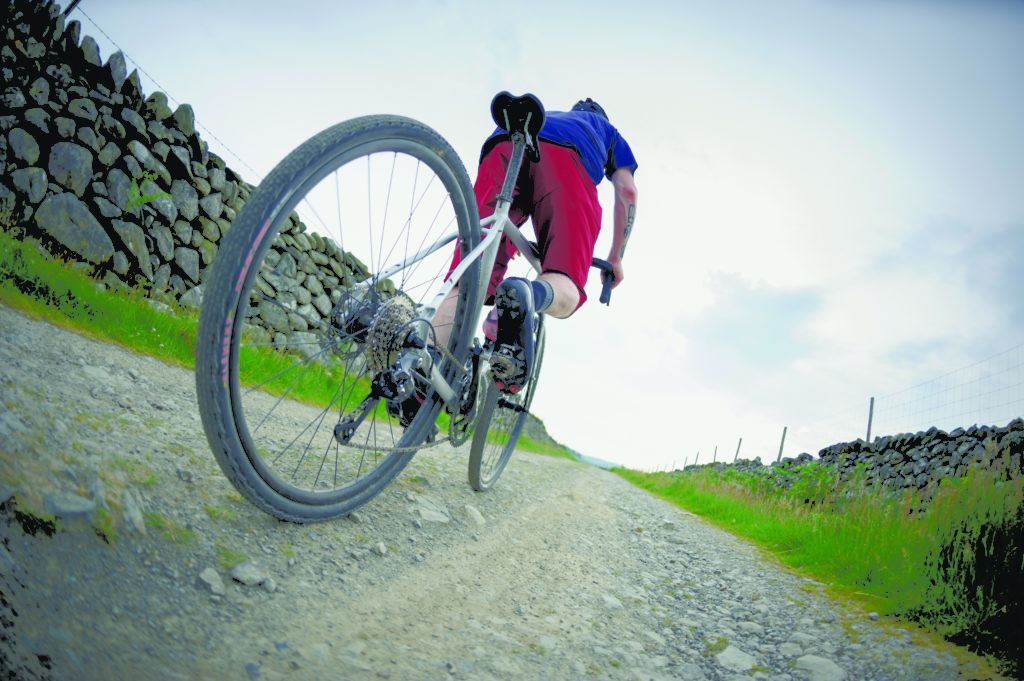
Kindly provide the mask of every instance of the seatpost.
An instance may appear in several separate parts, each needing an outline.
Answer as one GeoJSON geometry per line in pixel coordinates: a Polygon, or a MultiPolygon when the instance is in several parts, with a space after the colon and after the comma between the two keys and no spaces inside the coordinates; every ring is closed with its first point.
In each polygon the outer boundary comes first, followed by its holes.
{"type": "Polygon", "coordinates": [[[511,134],[511,139],[513,143],[513,150],[503,185],[500,193],[497,198],[499,202],[504,201],[511,204],[516,183],[523,159],[527,142],[525,134],[521,131],[516,131],[511,134]]]}

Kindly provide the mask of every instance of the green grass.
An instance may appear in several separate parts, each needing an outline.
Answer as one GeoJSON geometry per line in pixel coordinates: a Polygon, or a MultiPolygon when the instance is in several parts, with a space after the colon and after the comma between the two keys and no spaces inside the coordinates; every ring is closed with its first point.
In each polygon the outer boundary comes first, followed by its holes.
{"type": "Polygon", "coordinates": [[[157,512],[145,512],[144,517],[145,523],[160,532],[165,541],[183,544],[191,544],[195,538],[195,532],[192,530],[164,517],[157,512]]]}
{"type": "Polygon", "coordinates": [[[235,565],[247,561],[248,557],[245,553],[225,546],[217,540],[217,557],[218,563],[222,568],[229,569],[235,565]]]}
{"type": "Polygon", "coordinates": [[[89,277],[90,269],[43,256],[32,243],[19,241],[4,233],[0,233],[0,302],[10,307],[95,339],[119,345],[182,366],[193,367],[196,315],[193,311],[172,306],[172,314],[157,308],[141,291],[130,289],[116,292],[100,289],[95,281],[89,277]]]}
{"type": "Polygon", "coordinates": [[[155,484],[158,480],[158,476],[156,472],[145,465],[116,456],[112,460],[114,468],[123,471],[131,482],[148,486],[155,484]]]}
{"type": "Polygon", "coordinates": [[[763,475],[708,468],[679,475],[616,469],[616,473],[631,482],[763,547],[782,563],[863,601],[869,609],[919,623],[923,628],[952,639],[983,631],[1008,606],[1021,607],[1009,597],[1015,587],[1002,580],[1018,580],[1024,565],[1024,548],[1012,538],[1024,536],[1024,495],[1020,471],[1008,469],[1003,455],[992,468],[976,471],[961,479],[944,480],[938,487],[911,493],[885,493],[865,483],[862,470],[851,475],[848,482],[837,483],[833,471],[813,463],[800,468],[791,490],[782,491],[763,475]]]}
{"type": "Polygon", "coordinates": [[[522,435],[516,446],[517,448],[522,450],[545,455],[557,458],[564,458],[572,460],[576,460],[574,456],[562,447],[557,445],[546,442],[535,441],[522,435]]]}
{"type": "Polygon", "coordinates": [[[114,518],[108,511],[101,507],[98,507],[95,512],[94,527],[94,532],[108,544],[113,544],[115,536],[115,523],[114,518]]]}
{"type": "MultiPolygon", "coordinates": [[[[0,231],[0,303],[94,339],[113,344],[189,369],[194,369],[194,360],[198,311],[177,305],[173,300],[157,304],[141,289],[110,290],[101,288],[90,276],[92,270],[79,263],[64,262],[42,254],[33,242],[20,240],[0,231]]],[[[336,398],[342,378],[340,371],[314,363],[296,365],[295,357],[260,346],[248,346],[241,349],[242,384],[249,385],[261,384],[263,390],[276,395],[287,393],[290,399],[313,405],[327,404],[336,398]],[[293,384],[297,372],[304,372],[301,381],[293,384]]],[[[563,449],[522,437],[518,446],[529,451],[571,458],[563,449]]],[[[344,387],[359,395],[370,392],[368,378],[344,387]]],[[[377,419],[389,420],[382,400],[373,411],[377,419]]],[[[442,411],[437,420],[443,434],[448,430],[448,416],[442,411]]]]}
{"type": "Polygon", "coordinates": [[[705,639],[705,649],[703,653],[704,657],[713,656],[725,650],[728,646],[728,639],[720,636],[712,640],[705,639]]]}
{"type": "Polygon", "coordinates": [[[209,516],[214,519],[221,520],[232,520],[237,516],[234,510],[228,507],[221,505],[216,506],[207,504],[203,506],[209,516]]]}

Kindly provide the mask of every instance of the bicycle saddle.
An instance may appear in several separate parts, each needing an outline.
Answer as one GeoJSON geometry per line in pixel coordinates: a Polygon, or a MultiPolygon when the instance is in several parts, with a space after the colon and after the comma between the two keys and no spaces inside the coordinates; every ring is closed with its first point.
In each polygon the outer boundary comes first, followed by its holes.
{"type": "Polygon", "coordinates": [[[536,141],[537,136],[543,126],[545,118],[545,111],[543,105],[535,95],[528,93],[516,98],[507,91],[502,91],[492,99],[491,108],[492,117],[498,127],[505,130],[511,134],[518,132],[524,133],[526,138],[527,154],[531,161],[536,162],[540,160],[540,151],[536,141]]]}

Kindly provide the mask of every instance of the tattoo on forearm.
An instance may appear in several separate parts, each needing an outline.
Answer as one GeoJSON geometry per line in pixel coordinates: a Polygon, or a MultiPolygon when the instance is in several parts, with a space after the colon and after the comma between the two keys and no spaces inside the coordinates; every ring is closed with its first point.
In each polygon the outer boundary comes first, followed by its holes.
{"type": "Polygon", "coordinates": [[[620,258],[624,256],[624,251],[632,229],[635,216],[635,204],[628,204],[626,223],[624,226],[622,234],[623,236],[623,242],[620,248],[619,255],[620,258]]]}

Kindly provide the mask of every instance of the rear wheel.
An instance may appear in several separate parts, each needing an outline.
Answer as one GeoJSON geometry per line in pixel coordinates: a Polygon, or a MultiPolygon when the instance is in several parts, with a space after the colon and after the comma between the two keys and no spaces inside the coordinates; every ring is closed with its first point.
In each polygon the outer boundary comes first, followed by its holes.
{"type": "Polygon", "coordinates": [[[489,376],[484,380],[487,386],[471,448],[468,473],[471,486],[478,491],[485,491],[494,485],[500,476],[514,451],[527,419],[541,369],[545,343],[544,316],[539,314],[536,334],[534,366],[532,376],[526,386],[514,395],[505,394],[498,390],[489,376]]]}
{"type": "MultiPolygon", "coordinates": [[[[413,120],[392,116],[373,116],[350,120],[319,133],[286,157],[252,193],[222,241],[206,290],[197,335],[196,378],[201,415],[209,443],[224,473],[246,498],[276,517],[297,522],[322,520],[345,514],[370,500],[408,463],[416,448],[431,436],[440,405],[411,360],[412,337],[431,344],[430,304],[447,273],[455,241],[419,259],[411,257],[451,233],[470,245],[479,242],[478,220],[468,175],[452,148],[434,130],[413,120]],[[403,360],[412,378],[403,387],[426,399],[405,428],[386,409],[386,400],[397,388],[393,366],[403,360]]],[[[461,363],[468,354],[470,328],[465,319],[478,272],[473,268],[464,275],[448,349],[461,363]]],[[[441,359],[441,371],[450,382],[463,369],[441,359]]]]}

